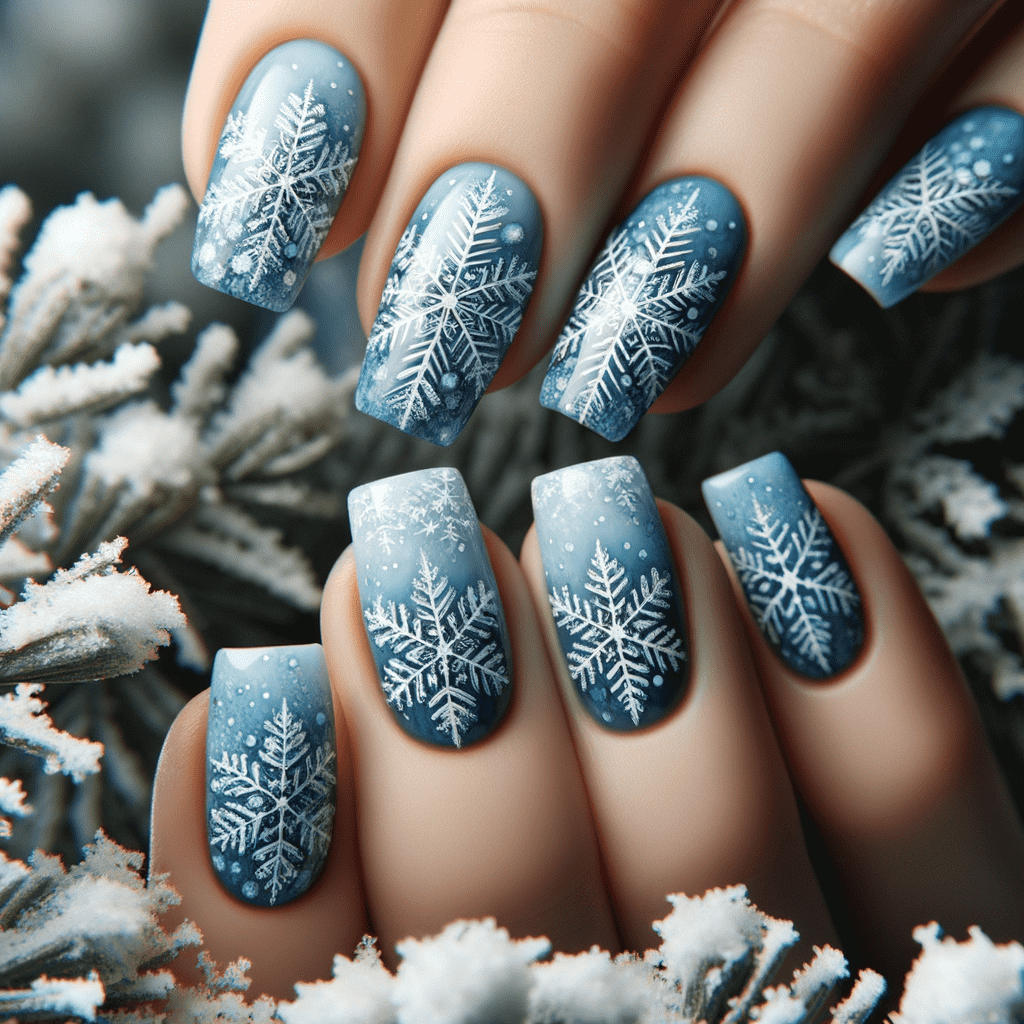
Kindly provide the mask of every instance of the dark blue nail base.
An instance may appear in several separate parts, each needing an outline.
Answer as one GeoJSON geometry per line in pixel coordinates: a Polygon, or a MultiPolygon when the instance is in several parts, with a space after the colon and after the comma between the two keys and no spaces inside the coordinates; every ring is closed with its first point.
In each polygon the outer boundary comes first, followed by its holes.
{"type": "Polygon", "coordinates": [[[314,40],[292,40],[274,49],[257,64],[240,92],[226,121],[200,212],[192,259],[192,272],[201,283],[267,309],[281,312],[291,307],[326,236],[348,186],[360,149],[365,119],[365,100],[361,80],[349,61],[331,47],[314,40]]]}
{"type": "Polygon", "coordinates": [[[745,220],[733,193],[712,179],[694,176],[667,181],[650,192],[608,239],[578,293],[569,321],[558,340],[541,391],[541,404],[565,414],[612,441],[619,441],[632,429],[688,359],[723,302],[739,270],[746,244],[745,220]]]}
{"type": "Polygon", "coordinates": [[[990,106],[977,108],[958,117],[936,135],[892,179],[835,244],[830,253],[830,260],[860,283],[883,307],[890,307],[905,298],[987,236],[1024,202],[1024,117],[1009,108],[990,106]]]}
{"type": "Polygon", "coordinates": [[[218,877],[229,893],[255,906],[278,906],[303,895],[317,878],[329,853],[336,799],[336,752],[332,696],[321,646],[315,645],[219,650],[213,667],[207,729],[207,823],[211,861],[218,877]]]}
{"type": "Polygon", "coordinates": [[[364,619],[387,704],[401,727],[414,738],[439,746],[463,747],[483,739],[497,727],[511,699],[511,650],[497,586],[470,497],[457,470],[442,468],[413,472],[355,488],[349,495],[349,511],[364,619]]]}
{"type": "Polygon", "coordinates": [[[864,625],[860,595],[848,565],[824,520],[786,457],[774,452],[704,481],[703,496],[744,590],[752,614],[762,633],[784,662],[796,672],[814,679],[827,679],[844,670],[856,659],[864,640],[864,625]]]}
{"type": "Polygon", "coordinates": [[[534,479],[532,494],[539,543],[549,589],[549,602],[571,678],[587,711],[601,726],[628,732],[658,722],[678,703],[686,689],[689,671],[685,623],[679,586],[657,507],[639,463],[633,457],[615,457],[566,468],[534,479]]]}
{"type": "Polygon", "coordinates": [[[447,171],[432,185],[416,209],[393,259],[378,315],[372,327],[356,395],[357,409],[440,446],[452,443],[464,427],[497,370],[519,326],[534,285],[542,244],[541,210],[530,188],[510,171],[488,164],[466,163],[447,171]]]}

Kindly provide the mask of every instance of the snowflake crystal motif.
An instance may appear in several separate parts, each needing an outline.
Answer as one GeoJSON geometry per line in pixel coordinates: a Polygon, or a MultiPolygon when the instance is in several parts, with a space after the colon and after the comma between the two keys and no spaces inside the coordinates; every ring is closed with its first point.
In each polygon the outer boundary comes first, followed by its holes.
{"type": "Polygon", "coordinates": [[[426,702],[438,732],[449,736],[454,746],[460,747],[465,730],[477,720],[475,691],[498,695],[509,682],[504,652],[500,643],[496,594],[481,581],[469,586],[461,597],[421,549],[419,572],[413,582],[413,617],[405,604],[385,603],[379,596],[364,612],[367,627],[378,647],[388,646],[394,655],[385,667],[383,684],[387,701],[399,710],[426,702]]]}
{"type": "Polygon", "coordinates": [[[404,369],[396,376],[399,384],[386,395],[387,405],[398,414],[398,425],[404,429],[413,421],[426,420],[439,405],[454,410],[461,402],[460,389],[465,385],[479,398],[491,380],[520,323],[537,271],[526,261],[498,256],[503,247],[499,233],[508,208],[502,205],[495,181],[496,171],[484,181],[475,181],[463,194],[444,249],[418,244],[418,226],[410,226],[402,237],[382,299],[382,306],[370,340],[371,350],[385,354],[397,345],[403,352],[404,369]]]}
{"type": "Polygon", "coordinates": [[[696,187],[684,203],[675,205],[668,213],[660,214],[641,237],[643,248],[639,253],[629,239],[630,226],[623,226],[612,236],[582,288],[571,319],[555,347],[554,360],[562,360],[578,348],[582,335],[588,335],[588,353],[581,361],[581,373],[586,383],[565,407],[585,423],[590,413],[600,413],[615,397],[636,386],[648,407],[668,384],[681,357],[689,354],[700,340],[701,330],[693,325],[699,313],[698,304],[714,302],[716,286],[726,275],[726,270],[712,273],[695,259],[687,263],[700,212],[695,203],[700,190],[696,187]]]}
{"type": "Polygon", "coordinates": [[[458,476],[453,469],[442,468],[435,471],[416,496],[421,503],[410,506],[410,519],[420,527],[415,533],[428,537],[437,535],[445,551],[464,550],[466,537],[462,531],[471,527],[476,522],[475,512],[465,501],[464,490],[458,483],[458,476]]]}
{"type": "Polygon", "coordinates": [[[572,678],[580,684],[583,691],[596,684],[599,674],[608,680],[610,689],[637,726],[646,701],[647,678],[655,668],[665,672],[670,664],[675,671],[687,657],[681,640],[664,621],[672,596],[669,575],[652,566],[649,583],[645,575],[640,576],[640,593],[634,588],[626,595],[631,582],[624,568],[597,540],[586,587],[595,597],[582,600],[566,586],[549,594],[549,599],[557,625],[574,637],[573,650],[567,654],[572,678]]]}
{"type": "Polygon", "coordinates": [[[375,543],[384,554],[390,555],[396,546],[402,542],[401,536],[407,527],[409,510],[402,504],[392,502],[391,488],[382,484],[375,484],[364,487],[357,495],[352,508],[352,527],[361,532],[367,543],[375,543]]]}
{"type": "Polygon", "coordinates": [[[210,759],[216,775],[210,782],[211,791],[223,798],[223,802],[210,810],[211,844],[243,855],[250,849],[252,859],[260,864],[255,873],[274,904],[280,891],[296,877],[299,866],[311,857],[322,857],[330,843],[334,809],[330,794],[334,782],[333,769],[335,754],[331,741],[324,741],[312,755],[301,722],[289,711],[286,698],[282,698],[280,710],[263,723],[266,735],[258,760],[245,754],[224,752],[220,760],[210,759]]]}
{"type": "MultiPolygon", "coordinates": [[[[344,193],[356,161],[343,141],[330,146],[324,105],[316,100],[311,79],[302,97],[292,92],[282,104],[275,121],[279,136],[267,147],[265,130],[253,130],[244,112],[229,118],[220,143],[220,156],[245,164],[244,173],[210,185],[199,211],[200,224],[219,229],[233,243],[244,235],[229,263],[232,271],[245,279],[251,292],[268,273],[284,271],[285,260],[296,258],[308,264],[316,254],[333,220],[334,199],[344,193]]],[[[213,263],[217,249],[204,245],[199,259],[213,263]]],[[[282,278],[289,288],[295,281],[295,272],[287,269],[282,278]]]]}
{"type": "Polygon", "coordinates": [[[640,501],[639,493],[628,485],[633,482],[634,472],[621,460],[615,460],[602,467],[606,484],[615,495],[616,504],[632,513],[636,511],[640,501]]]}
{"type": "Polygon", "coordinates": [[[785,638],[793,644],[801,656],[818,665],[824,672],[831,672],[831,629],[828,621],[820,612],[852,614],[859,603],[859,595],[849,573],[830,557],[833,542],[818,508],[806,510],[794,530],[789,523],[772,517],[772,512],[753,497],[752,524],[746,528],[752,539],[751,550],[741,547],[730,556],[755,612],[755,621],[772,642],[778,644],[785,638]]]}
{"type": "Polygon", "coordinates": [[[981,240],[992,226],[987,211],[1000,205],[1004,199],[1017,194],[1017,190],[993,177],[989,161],[977,160],[973,166],[957,165],[944,149],[927,143],[893,184],[861,215],[853,226],[860,234],[883,235],[881,281],[884,286],[913,266],[922,266],[927,272],[940,269],[981,240]]]}

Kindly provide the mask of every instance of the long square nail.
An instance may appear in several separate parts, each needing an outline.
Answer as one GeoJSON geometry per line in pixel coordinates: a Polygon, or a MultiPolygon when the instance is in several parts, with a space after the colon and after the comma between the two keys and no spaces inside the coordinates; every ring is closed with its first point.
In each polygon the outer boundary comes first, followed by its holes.
{"type": "Polygon", "coordinates": [[[361,80],[349,61],[333,48],[315,40],[303,39],[284,43],[267,54],[250,73],[227,117],[200,210],[192,258],[192,272],[201,283],[274,312],[287,310],[294,303],[345,194],[359,153],[365,122],[365,99],[361,80]]]}
{"type": "Polygon", "coordinates": [[[739,578],[753,618],[775,652],[793,671],[815,679],[829,678],[849,667],[860,651],[865,634],[860,595],[847,562],[821,514],[785,455],[775,452],[703,481],[703,497],[739,578]]]}
{"type": "Polygon", "coordinates": [[[332,694],[321,646],[308,645],[219,650],[215,658],[210,691],[207,734],[207,820],[210,855],[217,876],[229,893],[255,906],[277,906],[295,899],[308,890],[324,866],[330,846],[336,799],[336,751],[332,694]]]}
{"type": "Polygon", "coordinates": [[[612,441],[621,440],[633,428],[689,358],[723,302],[740,268],[746,245],[745,221],[739,204],[728,189],[712,179],[694,176],[671,180],[653,189],[610,235],[580,289],[569,320],[556,343],[540,396],[541,404],[574,419],[612,441]]]}
{"type": "Polygon", "coordinates": [[[832,247],[829,259],[864,287],[885,309],[901,301],[987,236],[1024,202],[1024,117],[1009,108],[987,105],[962,114],[932,138],[889,182],[832,247]]]}
{"type": "Polygon", "coordinates": [[[689,673],[687,638],[681,593],[657,507],[640,464],[633,457],[614,457],[561,469],[534,479],[531,490],[538,538],[548,586],[548,598],[568,670],[585,708],[598,723],[610,729],[628,731],[656,723],[675,707],[685,691],[689,673]]]}
{"type": "Polygon", "coordinates": [[[534,285],[543,240],[540,210],[532,190],[513,173],[491,164],[469,163],[456,166],[435,181],[417,207],[397,249],[369,339],[356,394],[357,409],[438,445],[450,445],[462,430],[496,372],[517,331],[534,285]]]}
{"type": "Polygon", "coordinates": [[[497,727],[511,699],[511,649],[497,586],[471,498],[459,473],[452,468],[418,470],[358,487],[349,494],[348,504],[363,615],[385,699],[399,725],[412,737],[440,746],[463,747],[483,739],[497,727]]]}

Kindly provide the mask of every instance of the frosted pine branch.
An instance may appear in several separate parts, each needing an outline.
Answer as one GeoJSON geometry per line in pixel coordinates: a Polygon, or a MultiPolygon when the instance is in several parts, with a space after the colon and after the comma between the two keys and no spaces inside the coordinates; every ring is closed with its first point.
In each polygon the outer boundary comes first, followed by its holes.
{"type": "Polygon", "coordinates": [[[70,454],[69,450],[53,444],[40,436],[26,448],[20,457],[6,468],[0,478],[0,543],[6,540],[39,505],[42,500],[57,486],[58,478],[70,454]]]}
{"type": "Polygon", "coordinates": [[[114,568],[125,545],[122,538],[119,544],[102,545],[95,555],[84,556],[69,570],[61,570],[46,584],[27,583],[23,600],[0,613],[0,680],[55,681],[67,682],[117,676],[138,671],[146,661],[155,658],[158,647],[170,643],[170,630],[185,624],[176,597],[164,591],[151,591],[149,584],[133,570],[123,574],[114,568]]]}
{"type": "MultiPolygon", "coordinates": [[[[31,202],[26,194],[13,185],[8,185],[0,189],[0,300],[8,295],[13,282],[10,275],[14,255],[19,246],[19,233],[31,219],[32,211],[31,202]]],[[[4,322],[0,316],[0,332],[3,328],[4,322]]]]}
{"type": "Polygon", "coordinates": [[[160,359],[152,345],[145,343],[134,345],[124,343],[117,349],[110,363],[79,364],[56,368],[44,366],[23,381],[16,392],[9,392],[0,396],[0,414],[18,427],[23,428],[87,411],[94,412],[116,405],[146,390],[152,377],[160,365],[160,359]]]}
{"type": "Polygon", "coordinates": [[[36,696],[43,689],[40,684],[20,683],[13,692],[0,695],[0,741],[43,758],[45,770],[48,774],[63,772],[79,782],[87,776],[99,772],[103,745],[71,735],[54,727],[48,716],[44,714],[46,704],[36,696]]]}
{"type": "MultiPolygon", "coordinates": [[[[6,778],[0,778],[0,815],[10,815],[20,817],[24,817],[32,813],[33,807],[26,803],[26,794],[22,788],[21,781],[17,779],[13,781],[6,778]]],[[[9,818],[0,816],[0,838],[8,838],[11,833],[11,823],[9,818]]]]}
{"type": "Polygon", "coordinates": [[[224,378],[235,360],[238,349],[238,340],[233,330],[223,324],[213,324],[200,333],[196,340],[196,347],[191,357],[182,369],[179,379],[173,386],[174,411],[177,416],[203,423],[213,409],[220,404],[226,393],[224,378]]]}

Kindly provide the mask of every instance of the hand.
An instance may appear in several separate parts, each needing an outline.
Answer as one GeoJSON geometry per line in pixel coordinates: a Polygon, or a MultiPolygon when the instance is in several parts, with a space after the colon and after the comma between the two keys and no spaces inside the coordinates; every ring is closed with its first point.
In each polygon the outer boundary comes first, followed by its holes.
{"type": "MultiPolygon", "coordinates": [[[[327,672],[317,701],[335,714],[338,775],[333,835],[320,878],[296,882],[293,902],[272,905],[264,862],[228,843],[210,850],[206,805],[226,807],[218,792],[234,758],[273,749],[245,732],[271,736],[271,713],[284,695],[314,749],[326,727],[307,699],[317,675],[306,667],[318,648],[270,648],[218,656],[210,733],[207,693],[188,704],[168,734],[154,786],[151,870],[167,873],[184,900],[171,916],[196,920],[216,961],[250,957],[255,991],[289,999],[293,982],[329,976],[333,954],[351,954],[363,931],[373,931],[392,967],[396,940],[435,933],[454,918],[494,916],[516,936],[547,934],[558,951],[644,949],[656,943],[649,925],[666,914],[664,895],[744,882],[763,911],[793,920],[803,938],[796,957],[827,941],[886,974],[895,991],[914,954],[911,928],[934,919],[957,937],[976,922],[997,942],[1011,939],[1024,916],[1024,836],[957,666],[909,573],[881,529],[861,506],[835,488],[808,482],[807,497],[785,459],[776,454],[710,480],[704,492],[730,554],[675,506],[654,503],[637,462],[619,458],[561,470],[534,482],[537,525],[526,538],[519,564],[489,531],[481,541],[462,483],[452,470],[427,470],[361,487],[349,498],[355,543],[337,563],[324,595],[322,629],[327,672]],[[837,600],[813,603],[810,583],[789,583],[772,630],[757,627],[780,588],[755,556],[788,535],[792,545],[782,562],[797,578],[831,588],[837,600]],[[634,643],[632,655],[591,658],[599,643],[612,643],[614,614],[634,643]],[[437,718],[442,676],[471,713],[437,718]],[[802,612],[818,608],[813,645],[799,642],[802,612]],[[457,679],[469,658],[490,681],[457,679]],[[583,600],[594,632],[578,628],[583,600]],[[805,837],[798,799],[814,834],[805,837]],[[632,695],[620,684],[630,663],[632,695]]],[[[313,856],[295,834],[300,873],[313,856]]]]}
{"type": "Polygon", "coordinates": [[[202,209],[193,264],[200,279],[253,302],[286,309],[315,254],[331,255],[367,231],[358,302],[371,339],[358,398],[363,410],[438,443],[451,443],[487,386],[500,387],[520,377],[558,341],[542,401],[615,440],[625,434],[661,391],[655,409],[669,411],[699,404],[720,389],[741,366],[823,254],[888,177],[931,138],[929,175],[950,209],[922,205],[904,188],[913,215],[876,209],[833,254],[886,305],[918,286],[957,288],[986,279],[1024,260],[1024,212],[993,228],[1024,199],[1024,22],[1018,5],[979,0],[928,0],[916,4],[705,0],[686,4],[631,0],[521,5],[469,0],[394,3],[312,0],[289,4],[213,0],[200,41],[184,116],[184,166],[202,209]],[[1011,109],[956,121],[951,135],[934,138],[955,116],[988,103],[1011,109]],[[305,118],[305,142],[296,150],[288,117],[305,118]],[[467,202],[479,217],[457,225],[467,202]],[[941,269],[975,243],[976,247],[947,272],[941,269]]]}

